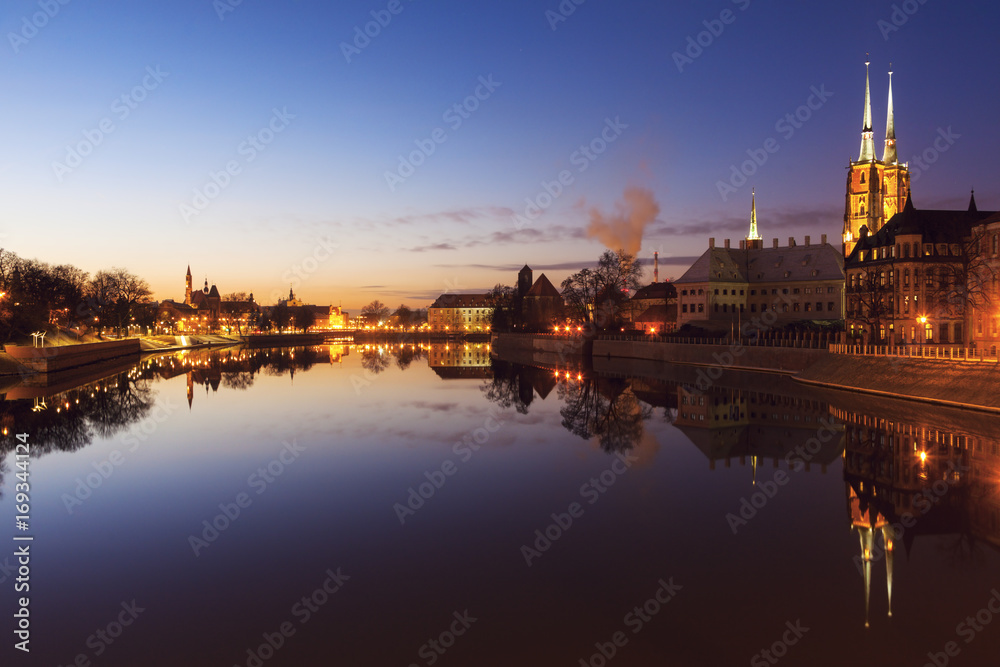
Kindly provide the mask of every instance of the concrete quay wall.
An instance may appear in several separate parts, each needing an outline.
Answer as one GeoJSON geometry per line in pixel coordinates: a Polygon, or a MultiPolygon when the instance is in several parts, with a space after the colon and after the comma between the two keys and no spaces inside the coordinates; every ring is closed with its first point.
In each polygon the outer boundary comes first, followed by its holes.
{"type": "Polygon", "coordinates": [[[805,369],[831,355],[826,349],[761,346],[745,346],[737,344],[686,344],[629,340],[594,340],[593,357],[636,359],[670,363],[720,367],[742,370],[761,370],[793,374],[805,369]]]}
{"type": "Polygon", "coordinates": [[[14,361],[33,372],[50,373],[134,355],[137,362],[140,350],[140,343],[138,339],[122,340],[51,347],[5,346],[4,351],[14,361]]]}

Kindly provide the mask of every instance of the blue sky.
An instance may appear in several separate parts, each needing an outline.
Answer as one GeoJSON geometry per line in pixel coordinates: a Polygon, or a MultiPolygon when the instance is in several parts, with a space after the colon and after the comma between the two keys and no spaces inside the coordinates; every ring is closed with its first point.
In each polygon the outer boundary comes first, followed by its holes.
{"type": "Polygon", "coordinates": [[[645,188],[660,212],[644,229],[640,256],[661,253],[661,277],[678,277],[711,237],[741,239],[749,217],[750,187],[757,190],[759,227],[764,239],[841,234],[847,160],[858,158],[866,52],[870,52],[876,144],[880,155],[891,61],[899,157],[912,161],[951,128],[947,149],[912,184],[917,207],[965,206],[973,186],[981,209],[999,209],[996,65],[981,52],[992,40],[1000,8],[938,1],[806,3],[753,0],[677,3],[528,0],[516,3],[403,0],[287,1],[176,0],[166,1],[8,0],[0,17],[0,79],[6,92],[0,115],[6,143],[0,158],[0,244],[18,254],[94,270],[122,264],[148,279],[158,298],[181,298],[186,267],[225,291],[250,291],[266,302],[293,283],[306,300],[358,309],[373,298],[420,307],[445,290],[477,290],[514,281],[514,271],[526,262],[556,282],[600,255],[605,245],[585,234],[594,207],[609,217],[627,188],[645,188]],[[777,147],[742,186],[721,194],[718,185],[771,138],[777,147]],[[547,203],[544,184],[558,182],[561,172],[566,185],[529,225],[514,222],[531,201],[547,203]],[[366,42],[354,37],[380,17],[384,22],[366,42]],[[778,125],[797,110],[807,121],[778,125]],[[600,155],[579,152],[594,140],[600,155]],[[420,162],[410,173],[399,160],[420,162]]]}

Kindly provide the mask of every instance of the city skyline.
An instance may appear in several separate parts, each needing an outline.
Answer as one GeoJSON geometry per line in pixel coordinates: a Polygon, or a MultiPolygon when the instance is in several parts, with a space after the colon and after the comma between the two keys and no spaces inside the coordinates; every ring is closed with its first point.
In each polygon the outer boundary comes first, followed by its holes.
{"type": "Polygon", "coordinates": [[[974,187],[980,210],[1000,209],[993,107],[992,69],[976,52],[998,10],[960,10],[937,3],[846,3],[820,7],[735,1],[683,8],[543,2],[469,9],[457,3],[347,2],[333,8],[309,1],[284,9],[223,1],[120,8],[17,1],[9,4],[0,25],[7,40],[5,82],[14,95],[0,115],[9,131],[0,208],[0,247],[50,263],[71,263],[89,272],[122,265],[148,280],[156,299],[181,299],[185,267],[223,292],[252,291],[260,302],[272,302],[290,287],[307,302],[340,304],[354,312],[373,299],[421,308],[445,291],[484,291],[498,282],[513,284],[517,269],[526,263],[558,285],[565,276],[596,260],[618,221],[625,236],[641,234],[644,261],[659,251],[661,279],[678,278],[706,246],[707,237],[742,239],[749,226],[751,187],[756,189],[760,236],[780,239],[842,235],[845,167],[859,156],[866,54],[870,55],[874,144],[881,155],[891,65],[899,160],[910,162],[914,203],[919,208],[964,208],[974,187]],[[637,212],[632,221],[618,220],[622,201],[637,212]]]}

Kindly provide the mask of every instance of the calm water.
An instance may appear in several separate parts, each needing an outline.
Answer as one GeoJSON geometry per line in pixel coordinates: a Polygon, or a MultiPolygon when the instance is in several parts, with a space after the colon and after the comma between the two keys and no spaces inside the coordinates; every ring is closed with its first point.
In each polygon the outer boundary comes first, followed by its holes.
{"type": "Polygon", "coordinates": [[[9,387],[0,407],[5,455],[0,510],[3,664],[54,665],[545,665],[922,665],[927,664],[994,665],[1000,652],[1000,624],[988,604],[1000,612],[1000,481],[997,419],[910,403],[812,391],[778,375],[727,373],[713,381],[700,369],[646,364],[546,367],[491,362],[486,346],[378,348],[326,346],[292,350],[225,350],[166,355],[53,387],[9,387]],[[32,534],[30,568],[31,654],[13,650],[15,535],[32,534]],[[16,531],[14,434],[23,431],[32,442],[30,531],[16,531]]]}

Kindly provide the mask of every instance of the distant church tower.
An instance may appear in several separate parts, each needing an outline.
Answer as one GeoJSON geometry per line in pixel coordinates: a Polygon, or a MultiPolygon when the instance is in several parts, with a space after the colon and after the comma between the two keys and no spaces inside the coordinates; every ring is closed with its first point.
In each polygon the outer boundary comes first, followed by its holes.
{"type": "Polygon", "coordinates": [[[191,306],[192,300],[192,275],[190,269],[188,265],[186,277],[185,298],[184,303],[191,306]]]}
{"type": "Polygon", "coordinates": [[[533,277],[533,273],[529,266],[525,265],[518,273],[518,284],[517,295],[522,298],[530,289],[533,283],[532,279],[533,277]]]}
{"type": "Polygon", "coordinates": [[[849,164],[846,193],[843,239],[843,249],[845,257],[849,255],[860,237],[860,228],[865,225],[869,233],[875,233],[894,215],[902,210],[909,194],[910,177],[907,165],[899,163],[896,145],[892,94],[891,69],[889,73],[889,86],[885,145],[881,161],[875,157],[871,107],[870,86],[868,70],[870,63],[866,61],[866,81],[862,138],[859,159],[849,164]]]}
{"type": "Polygon", "coordinates": [[[749,250],[752,249],[763,249],[763,241],[758,232],[755,204],[755,189],[752,189],[752,204],[750,226],[749,232],[746,238],[745,248],[749,250]]]}

